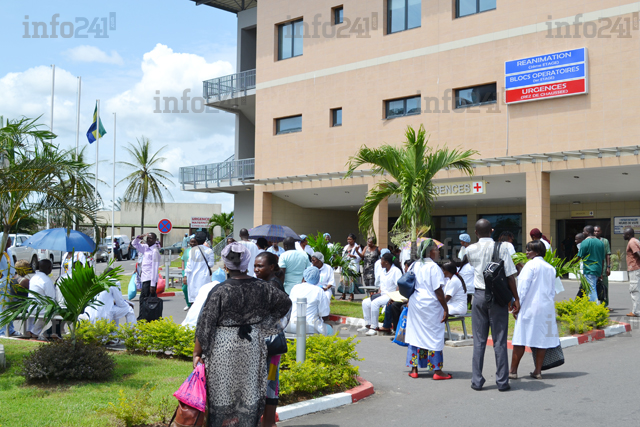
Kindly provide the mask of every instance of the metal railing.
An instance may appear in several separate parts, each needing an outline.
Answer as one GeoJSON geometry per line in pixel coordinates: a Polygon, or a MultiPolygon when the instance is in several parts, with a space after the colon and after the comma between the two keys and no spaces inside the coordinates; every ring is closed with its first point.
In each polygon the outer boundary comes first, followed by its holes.
{"type": "Polygon", "coordinates": [[[253,69],[230,75],[224,76],[219,78],[203,81],[203,96],[207,101],[211,98],[214,100],[232,99],[236,94],[247,96],[247,91],[256,88],[256,70],[253,69]]]}
{"type": "Polygon", "coordinates": [[[255,178],[255,159],[249,159],[235,160],[231,157],[225,161],[220,163],[185,167],[180,167],[179,178],[183,191],[186,185],[192,185],[196,188],[208,188],[239,185],[233,181],[243,181],[255,178]]]}
{"type": "Polygon", "coordinates": [[[232,232],[216,245],[212,248],[212,250],[214,254],[214,259],[216,263],[220,261],[221,259],[221,253],[225,246],[226,248],[226,243],[228,238],[233,237],[233,229],[232,232]]]}

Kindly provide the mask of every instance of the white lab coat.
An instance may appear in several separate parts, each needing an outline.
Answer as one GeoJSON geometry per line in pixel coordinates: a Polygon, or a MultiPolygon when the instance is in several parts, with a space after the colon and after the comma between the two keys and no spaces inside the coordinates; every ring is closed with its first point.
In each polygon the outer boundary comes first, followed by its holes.
{"type": "Polygon", "coordinates": [[[319,334],[325,334],[326,330],[322,317],[327,317],[330,313],[330,302],[326,295],[319,286],[310,284],[305,282],[296,285],[291,289],[290,297],[292,304],[291,321],[288,326],[288,332],[296,332],[297,310],[297,302],[298,298],[307,298],[307,303],[306,316],[307,332],[312,331],[319,334]]]}
{"type": "Polygon", "coordinates": [[[525,264],[518,277],[518,293],[520,301],[520,309],[516,322],[512,341],[513,345],[518,345],[544,349],[556,347],[560,344],[556,320],[556,315],[554,298],[556,293],[555,284],[556,270],[542,258],[538,256],[525,264]]]}
{"type": "Polygon", "coordinates": [[[322,268],[320,270],[320,280],[318,286],[322,288],[329,300],[330,301],[333,294],[333,289],[335,286],[335,278],[334,271],[328,264],[324,263],[322,268]],[[324,287],[330,287],[326,290],[324,290],[324,287]]]}
{"type": "Polygon", "coordinates": [[[196,247],[191,248],[185,270],[187,281],[189,302],[193,303],[197,297],[201,287],[206,284],[211,282],[211,274],[209,268],[214,266],[215,262],[215,258],[212,249],[201,245],[196,247]]]}
{"type": "Polygon", "coordinates": [[[475,272],[474,268],[468,263],[461,267],[458,272],[463,279],[465,283],[467,290],[467,294],[475,294],[475,289],[474,280],[475,272]]]}
{"type": "Polygon", "coordinates": [[[444,275],[440,267],[428,257],[423,262],[419,260],[415,262],[413,270],[416,277],[415,291],[408,302],[407,324],[405,342],[416,347],[432,351],[442,351],[444,346],[444,338],[445,324],[441,322],[444,312],[443,308],[436,296],[435,291],[444,286],[444,275]]]}
{"type": "Polygon", "coordinates": [[[185,319],[182,323],[182,326],[189,326],[193,328],[196,328],[199,316],[202,309],[204,305],[207,300],[209,294],[213,288],[221,282],[213,281],[202,286],[199,291],[198,295],[193,303],[190,308],[185,319]]]}
{"type": "MultiPolygon", "coordinates": [[[[51,278],[38,270],[31,278],[29,284],[29,290],[37,293],[41,295],[56,299],[56,289],[51,278]]],[[[45,326],[45,322],[41,319],[37,319],[30,327],[30,332],[36,335],[40,335],[45,326]]],[[[44,315],[44,311],[40,311],[40,316],[44,315]]]]}
{"type": "Polygon", "coordinates": [[[461,315],[467,313],[467,297],[461,282],[459,278],[454,275],[451,279],[447,280],[444,288],[445,296],[451,296],[451,299],[447,303],[449,315],[461,315]]]}
{"type": "Polygon", "coordinates": [[[313,249],[307,244],[303,249],[300,243],[300,242],[295,241],[295,246],[296,250],[303,252],[304,252],[310,256],[313,256],[314,252],[313,249]]]}
{"type": "Polygon", "coordinates": [[[117,281],[116,286],[110,287],[110,292],[114,302],[111,312],[111,319],[115,321],[116,325],[119,325],[119,320],[126,317],[126,323],[130,323],[134,324],[138,322],[137,321],[133,307],[128,303],[124,299],[122,295],[121,286],[119,281],[117,281]]]}
{"type": "Polygon", "coordinates": [[[70,253],[66,252],[62,257],[61,268],[61,272],[60,277],[72,277],[72,268],[75,263],[79,261],[84,266],[86,266],[87,260],[86,255],[82,252],[77,252],[73,253],[73,263],[71,258],[67,258],[70,253]]]}

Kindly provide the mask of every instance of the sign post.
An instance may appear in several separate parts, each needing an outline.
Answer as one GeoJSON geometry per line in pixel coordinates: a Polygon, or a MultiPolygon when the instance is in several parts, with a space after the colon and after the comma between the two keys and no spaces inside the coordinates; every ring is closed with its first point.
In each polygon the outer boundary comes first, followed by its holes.
{"type": "MultiPolygon", "coordinates": [[[[165,289],[167,289],[169,285],[170,275],[171,251],[163,251],[163,254],[165,266],[165,289]]],[[[161,219],[158,224],[158,230],[163,234],[168,234],[172,229],[172,222],[168,219],[161,219]]]]}

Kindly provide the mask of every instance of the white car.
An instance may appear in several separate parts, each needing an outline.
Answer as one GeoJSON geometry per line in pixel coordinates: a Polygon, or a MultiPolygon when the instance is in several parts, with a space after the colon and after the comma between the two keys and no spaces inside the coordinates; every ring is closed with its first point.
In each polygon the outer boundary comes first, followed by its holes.
{"type": "MultiPolygon", "coordinates": [[[[130,237],[123,235],[115,235],[114,237],[119,241],[122,258],[125,259],[130,260],[129,246],[130,242],[130,237]]],[[[107,249],[110,254],[112,253],[112,240],[111,236],[106,236],[103,240],[101,244],[107,246],[107,249]]]]}
{"type": "Polygon", "coordinates": [[[27,246],[23,246],[23,243],[32,235],[24,234],[9,234],[12,241],[12,246],[9,246],[8,253],[13,259],[14,263],[20,260],[25,260],[30,263],[31,267],[34,271],[37,270],[39,257],[36,249],[27,246]]]}
{"type": "Polygon", "coordinates": [[[39,260],[48,259],[50,260],[52,264],[56,263],[60,263],[62,259],[62,255],[63,255],[62,251],[42,249],[38,249],[37,251],[38,257],[39,260]]]}

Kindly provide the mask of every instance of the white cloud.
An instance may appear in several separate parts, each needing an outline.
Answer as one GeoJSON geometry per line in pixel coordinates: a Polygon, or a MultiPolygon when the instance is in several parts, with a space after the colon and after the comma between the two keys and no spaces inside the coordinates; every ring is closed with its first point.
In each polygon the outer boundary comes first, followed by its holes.
{"type": "MultiPolygon", "coordinates": [[[[99,187],[105,201],[111,200],[113,133],[113,112],[117,113],[117,161],[129,160],[128,153],[122,148],[143,135],[151,140],[154,151],[166,145],[162,167],[172,173],[175,186],[170,190],[176,202],[222,203],[224,212],[233,210],[232,197],[226,194],[205,194],[180,191],[178,173],[179,167],[220,162],[233,154],[235,118],[232,114],[217,112],[213,114],[190,111],[186,113],[155,113],[156,108],[154,97],[181,97],[185,89],[190,89],[189,97],[202,97],[202,81],[234,73],[232,65],[226,61],[209,61],[198,55],[175,52],[165,45],[159,44],[141,58],[139,70],[120,70],[118,75],[93,73],[83,75],[80,132],[80,145],[86,147],[87,161],[94,162],[94,146],[87,146],[85,134],[90,122],[96,98],[101,98],[101,120],[108,134],[100,144],[99,178],[108,184],[99,187]]],[[[10,118],[43,116],[41,122],[48,125],[51,93],[51,67],[41,66],[21,72],[8,74],[0,78],[0,114],[10,118]]],[[[61,67],[56,67],[55,117],[54,130],[59,136],[58,142],[67,147],[75,145],[76,101],[77,78],[61,67]]],[[[124,167],[117,166],[117,181],[128,174],[124,167]]],[[[125,187],[124,183],[116,188],[116,197],[121,196],[125,187]]]]}
{"type": "Polygon", "coordinates": [[[97,47],[86,45],[82,45],[65,51],[64,54],[72,60],[79,62],[93,62],[109,64],[122,65],[124,62],[120,55],[114,50],[111,51],[111,56],[97,47]]]}

